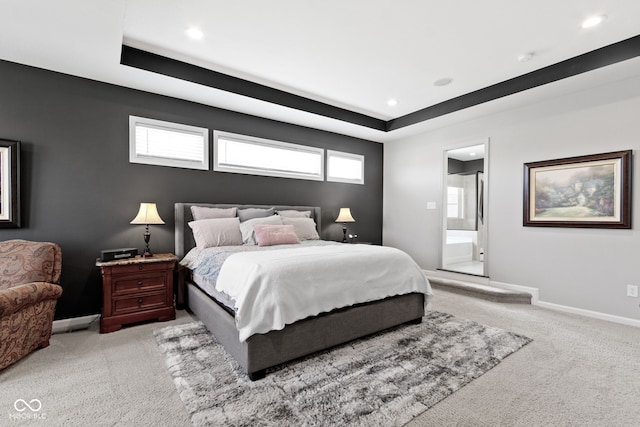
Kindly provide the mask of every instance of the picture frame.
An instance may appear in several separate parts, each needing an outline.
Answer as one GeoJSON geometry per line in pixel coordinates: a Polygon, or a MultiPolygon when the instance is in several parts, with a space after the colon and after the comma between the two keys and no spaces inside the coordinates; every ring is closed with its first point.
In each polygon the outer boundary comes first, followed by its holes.
{"type": "Polygon", "coordinates": [[[484,172],[478,170],[477,175],[477,224],[476,230],[480,227],[480,225],[484,223],[484,172]]]}
{"type": "Polygon", "coordinates": [[[16,141],[0,140],[0,228],[18,228],[21,226],[20,221],[20,142],[16,141]]]}
{"type": "Polygon", "coordinates": [[[527,163],[524,164],[524,195],[523,226],[605,228],[631,229],[631,182],[632,150],[614,152],[527,163]]]}

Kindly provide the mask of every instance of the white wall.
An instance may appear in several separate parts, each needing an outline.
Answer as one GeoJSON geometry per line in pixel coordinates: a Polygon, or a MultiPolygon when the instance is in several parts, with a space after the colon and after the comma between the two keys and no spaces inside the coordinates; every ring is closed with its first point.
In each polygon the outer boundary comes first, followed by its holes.
{"type": "Polygon", "coordinates": [[[474,142],[482,138],[490,138],[488,206],[488,272],[492,281],[537,288],[541,301],[633,319],[640,319],[640,299],[626,296],[626,284],[640,285],[640,187],[637,156],[640,148],[640,76],[466,122],[405,139],[385,144],[383,244],[404,249],[426,270],[438,269],[440,260],[443,151],[466,141],[474,142]],[[632,198],[632,230],[522,227],[523,187],[523,163],[615,151],[633,149],[632,198]],[[437,201],[438,210],[426,210],[429,201],[437,201]]]}

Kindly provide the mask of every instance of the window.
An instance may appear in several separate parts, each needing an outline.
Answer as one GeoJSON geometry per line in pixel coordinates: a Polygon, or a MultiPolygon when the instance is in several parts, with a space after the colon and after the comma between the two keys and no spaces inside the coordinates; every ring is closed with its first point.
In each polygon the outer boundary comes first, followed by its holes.
{"type": "Polygon", "coordinates": [[[320,181],[324,179],[324,149],[258,138],[218,131],[214,131],[214,170],[219,171],[268,176],[314,180],[320,181]]]}
{"type": "Polygon", "coordinates": [[[463,188],[449,186],[447,189],[447,218],[463,218],[463,208],[464,192],[463,188]]]}
{"type": "Polygon", "coordinates": [[[360,184],[364,184],[364,156],[360,155],[327,150],[327,181],[349,183],[360,184]]]}
{"type": "Polygon", "coordinates": [[[137,163],[205,170],[209,170],[209,129],[133,116],[130,116],[130,163],[137,163]]]}

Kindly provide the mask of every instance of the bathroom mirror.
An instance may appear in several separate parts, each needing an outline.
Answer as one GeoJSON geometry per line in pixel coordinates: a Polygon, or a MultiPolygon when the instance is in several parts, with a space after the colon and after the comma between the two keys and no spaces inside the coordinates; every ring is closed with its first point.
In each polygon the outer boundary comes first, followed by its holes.
{"type": "Polygon", "coordinates": [[[442,269],[454,272],[479,276],[487,276],[486,262],[487,254],[486,200],[488,152],[487,141],[445,151],[444,183],[443,194],[443,224],[442,269]]]}

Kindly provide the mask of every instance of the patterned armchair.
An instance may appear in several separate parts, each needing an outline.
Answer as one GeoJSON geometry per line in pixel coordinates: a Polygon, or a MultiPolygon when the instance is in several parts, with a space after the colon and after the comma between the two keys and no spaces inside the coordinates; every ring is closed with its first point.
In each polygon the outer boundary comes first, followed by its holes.
{"type": "Polygon", "coordinates": [[[0,241],[0,371],[36,349],[48,346],[52,330],[52,326],[56,303],[62,292],[62,288],[56,284],[59,280],[61,271],[61,249],[57,244],[44,242],[34,242],[21,240],[0,241]]]}

